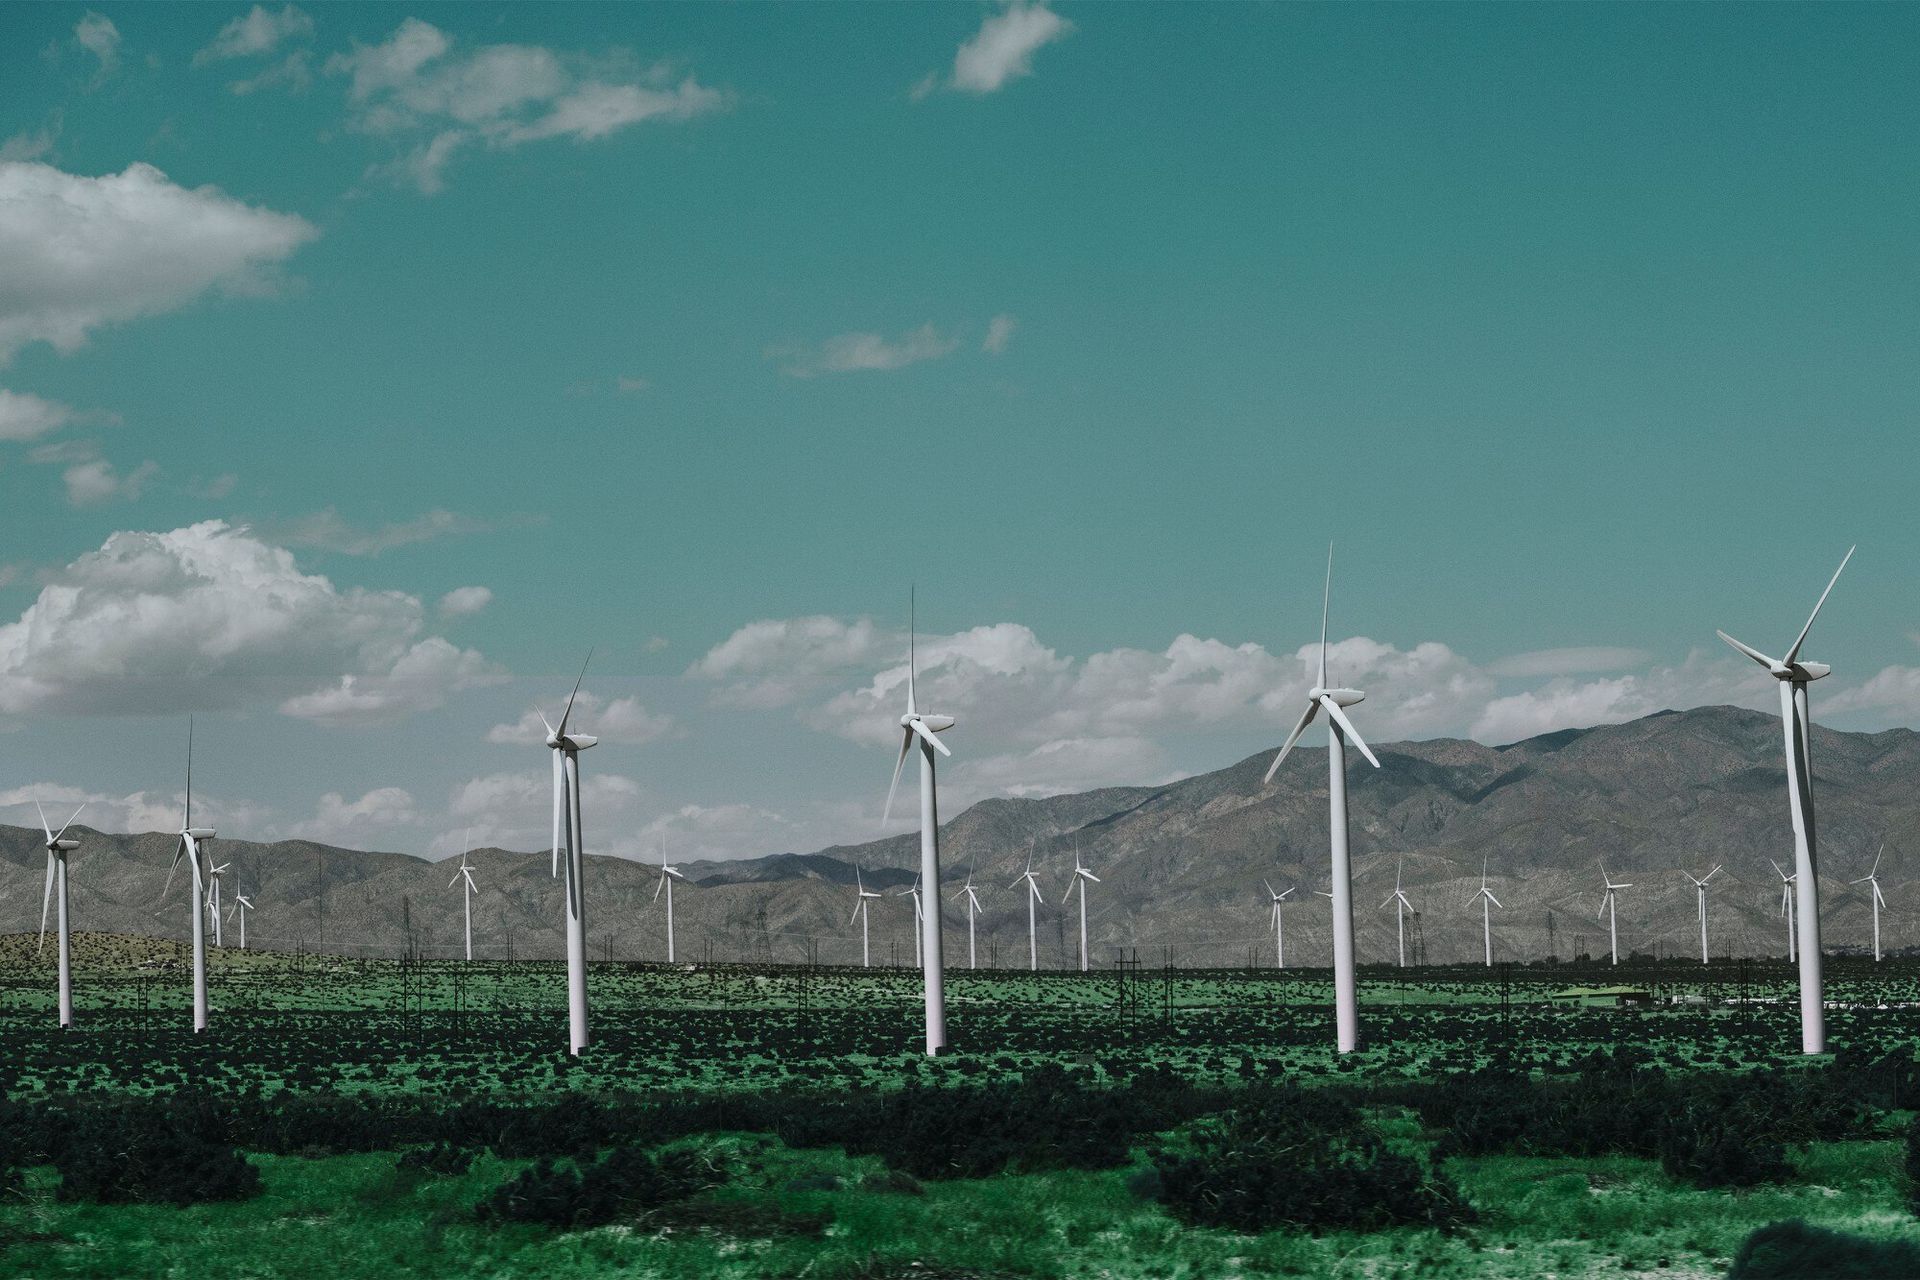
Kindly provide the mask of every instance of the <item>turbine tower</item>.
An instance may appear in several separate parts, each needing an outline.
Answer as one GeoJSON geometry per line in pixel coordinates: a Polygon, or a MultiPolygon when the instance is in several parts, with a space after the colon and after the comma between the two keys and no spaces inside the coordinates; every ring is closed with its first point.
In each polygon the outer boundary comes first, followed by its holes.
{"type": "Polygon", "coordinates": [[[1263,884],[1271,899],[1270,922],[1274,928],[1276,947],[1276,969],[1284,969],[1283,901],[1295,891],[1298,886],[1291,886],[1285,891],[1275,892],[1270,883],[1263,879],[1263,884]]]}
{"type": "Polygon", "coordinates": [[[56,922],[57,942],[58,1019],[62,1030],[72,1026],[71,945],[67,854],[79,846],[79,841],[65,838],[65,834],[84,808],[84,803],[56,834],[48,826],[44,812],[36,800],[43,827],[47,859],[40,946],[44,946],[49,907],[57,889],[58,909],[56,922]]]}
{"type": "MultiPolygon", "coordinates": [[[[461,885],[463,894],[465,958],[469,963],[472,959],[471,918],[471,898],[478,888],[473,876],[473,869],[468,861],[468,851],[463,847],[456,875],[449,883],[449,888],[461,885]]],[[[471,835],[470,830],[465,843],[470,845],[471,835]]]]}
{"type": "Polygon", "coordinates": [[[657,904],[664,889],[666,904],[667,963],[675,963],[675,950],[673,900],[673,879],[684,879],[682,873],[667,863],[666,844],[663,831],[661,838],[661,858],[660,874],[653,901],[657,904]]]}
{"type": "Polygon", "coordinates": [[[869,925],[868,915],[870,901],[879,899],[882,895],[878,892],[865,890],[860,870],[856,866],[856,905],[850,925],[855,918],[860,922],[862,929],[862,968],[870,967],[869,925]]]}
{"type": "Polygon", "coordinates": [[[1306,710],[1279,750],[1262,783],[1269,783],[1291,750],[1322,709],[1328,715],[1331,881],[1337,1049],[1343,1054],[1356,1050],[1359,1040],[1353,934],[1352,877],[1348,840],[1345,762],[1345,745],[1349,738],[1374,768],[1380,765],[1342,709],[1364,700],[1360,690],[1327,687],[1327,625],[1333,548],[1330,543],[1326,584],[1323,594],[1323,618],[1318,682],[1309,690],[1306,710]]]}
{"type": "Polygon", "coordinates": [[[237,915],[239,924],[240,949],[244,951],[247,947],[246,938],[246,913],[254,909],[254,904],[244,893],[237,892],[227,913],[230,919],[237,915]]]}
{"type": "Polygon", "coordinates": [[[955,895],[955,902],[966,898],[969,942],[969,969],[977,969],[976,933],[975,923],[977,915],[982,908],[975,890],[971,883],[972,873],[970,869],[963,889],[955,895]]]}
{"type": "Polygon", "coordinates": [[[1008,888],[1017,888],[1023,881],[1028,889],[1030,971],[1037,971],[1037,947],[1035,906],[1044,902],[1033,866],[1033,843],[1030,839],[1029,856],[1025,870],[1008,888]]]}
{"type": "Polygon", "coordinates": [[[568,975],[569,1052],[578,1057],[589,1043],[584,906],[584,850],[578,753],[596,744],[597,737],[568,733],[569,718],[587,667],[585,663],[556,728],[540,714],[548,733],[545,744],[553,751],[553,875],[560,876],[563,853],[565,864],[566,951],[568,975]]]}
{"type": "Polygon", "coordinates": [[[219,949],[224,949],[223,933],[221,921],[221,887],[223,874],[230,869],[231,863],[208,865],[207,874],[209,882],[207,904],[214,931],[214,946],[219,949]]]}
{"type": "Polygon", "coordinates": [[[1601,863],[1604,888],[1602,903],[1596,919],[1603,915],[1607,918],[1609,924],[1612,964],[1617,966],[1618,962],[1616,907],[1617,890],[1632,887],[1631,883],[1613,883],[1601,863]]]}
{"type": "Polygon", "coordinates": [[[205,892],[202,865],[202,844],[215,839],[215,828],[194,828],[191,818],[191,761],[193,729],[190,715],[187,761],[187,782],[183,810],[183,823],[176,849],[161,896],[165,897],[174,874],[183,859],[189,863],[191,878],[189,902],[192,954],[192,1016],[194,1033],[204,1032],[208,1025],[208,996],[206,954],[205,892]]]}
{"type": "Polygon", "coordinates": [[[1483,938],[1485,962],[1486,967],[1491,968],[1492,964],[1490,917],[1490,909],[1497,906],[1504,910],[1504,906],[1491,891],[1487,882],[1487,861],[1483,856],[1483,872],[1481,885],[1473,897],[1481,900],[1483,912],[1483,938]]]}
{"type": "Polygon", "coordinates": [[[1707,925],[1707,882],[1723,868],[1717,864],[1704,876],[1696,878],[1689,873],[1682,872],[1696,887],[1701,947],[1701,961],[1705,965],[1709,960],[1707,925]]]}
{"type": "Polygon", "coordinates": [[[1089,971],[1086,896],[1086,886],[1088,882],[1099,883],[1099,878],[1082,865],[1077,841],[1074,848],[1075,858],[1075,868],[1064,896],[1071,896],[1077,888],[1079,895],[1079,926],[1080,948],[1079,966],[1082,973],[1089,971]]]}
{"type": "Polygon", "coordinates": [[[1767,670],[1776,679],[1780,693],[1790,810],[1795,844],[1795,926],[1799,971],[1803,1054],[1825,1053],[1824,1001],[1818,891],[1817,845],[1811,784],[1809,683],[1830,674],[1831,667],[1824,663],[1800,661],[1799,654],[1816,617],[1855,549],[1850,547],[1798,637],[1780,660],[1773,659],[1720,631],[1720,638],[1767,670]]]}
{"type": "Polygon", "coordinates": [[[916,703],[916,632],[915,601],[910,594],[910,646],[906,712],[900,717],[901,747],[883,815],[883,828],[890,819],[891,805],[907,755],[918,747],[919,758],[921,859],[920,879],[934,895],[933,909],[922,913],[916,930],[917,948],[926,958],[922,968],[924,985],[926,1054],[933,1056],[945,1052],[948,1046],[945,1022],[941,924],[937,893],[940,881],[935,763],[935,753],[950,757],[951,751],[935,736],[955,725],[952,716],[920,713],[916,703]]]}
{"type": "Polygon", "coordinates": [[[1787,874],[1776,861],[1769,859],[1783,885],[1780,913],[1786,924],[1789,962],[1797,961],[1798,949],[1796,922],[1796,903],[1794,892],[1797,873],[1787,874]]]}
{"type": "Polygon", "coordinates": [[[1881,959],[1880,928],[1879,918],[1881,909],[1886,903],[1877,880],[1877,869],[1884,851],[1884,841],[1876,855],[1868,876],[1849,882],[1854,885],[1863,884],[1870,885],[1870,898],[1873,920],[1873,942],[1874,958],[1877,964],[1881,959]]]}
{"type": "Polygon", "coordinates": [[[915,945],[915,968],[925,970],[923,943],[924,914],[920,893],[920,882],[917,875],[912,886],[894,895],[911,897],[914,911],[915,925],[913,933],[915,945]]]}
{"type": "Polygon", "coordinates": [[[1396,860],[1396,881],[1395,890],[1382,902],[1382,910],[1391,905],[1395,906],[1398,935],[1398,964],[1402,969],[1407,966],[1404,923],[1406,915],[1410,913],[1416,914],[1401,885],[1402,860],[1396,860]]]}

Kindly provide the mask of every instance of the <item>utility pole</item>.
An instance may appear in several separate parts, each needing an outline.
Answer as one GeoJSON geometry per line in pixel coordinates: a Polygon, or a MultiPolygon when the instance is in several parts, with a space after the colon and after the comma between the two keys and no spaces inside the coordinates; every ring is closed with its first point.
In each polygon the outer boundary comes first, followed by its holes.
{"type": "Polygon", "coordinates": [[[1550,907],[1547,911],[1547,929],[1549,936],[1549,957],[1558,960],[1557,949],[1555,916],[1553,911],[1550,907]]]}

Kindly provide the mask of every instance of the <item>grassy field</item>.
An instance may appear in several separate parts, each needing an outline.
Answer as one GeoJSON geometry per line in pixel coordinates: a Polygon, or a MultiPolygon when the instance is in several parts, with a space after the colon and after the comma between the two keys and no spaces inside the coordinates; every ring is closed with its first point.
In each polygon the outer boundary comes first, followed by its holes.
{"type": "MultiPolygon", "coordinates": [[[[1340,1061],[1333,1053],[1324,972],[952,973],[948,992],[956,1054],[933,1062],[918,1054],[918,978],[910,972],[601,965],[593,970],[596,1045],[577,1063],[563,1055],[563,978],[558,966],[350,961],[324,957],[216,952],[212,1032],[188,1034],[182,956],[166,943],[87,937],[82,945],[76,1030],[54,1028],[48,967],[19,939],[0,939],[0,1052],[9,1098],[35,1106],[181,1093],[212,1100],[307,1095],[408,1099],[429,1107],[480,1096],[520,1102],[575,1095],[751,1094],[772,1090],[871,1099],[912,1084],[958,1087],[1019,1079],[1054,1063],[1097,1085],[1149,1066],[1216,1090],[1286,1082],[1348,1090],[1429,1081],[1480,1069],[1495,1055],[1540,1079],[1572,1071],[1597,1051],[1627,1046],[1668,1077],[1800,1066],[1788,969],[1780,964],[1367,972],[1364,1052],[1340,1061]],[[1736,1003],[1633,1011],[1551,1005],[1550,990],[1615,981],[1736,1003]]],[[[724,1185],[606,1226],[574,1230],[478,1220],[475,1205],[530,1162],[484,1151],[464,1173],[399,1169],[394,1150],[305,1156],[252,1153],[262,1193],[237,1203],[107,1205],[59,1199],[55,1169],[36,1165],[0,1205],[0,1274],[29,1276],[236,1275],[803,1277],[1718,1276],[1752,1230],[1791,1217],[1881,1240],[1916,1236],[1898,1138],[1909,1116],[1889,1107],[1852,1141],[1796,1144],[1786,1182],[1736,1191],[1698,1189],[1637,1156],[1454,1155],[1443,1166],[1479,1217],[1462,1230],[1242,1234],[1181,1224],[1148,1194],[1155,1137],[1146,1134],[1122,1167],[1002,1173],[922,1182],[831,1146],[795,1148],[764,1132],[688,1136],[732,1171],[724,1185]]],[[[1920,965],[1839,962],[1829,971],[1833,1046],[1859,1056],[1914,1055],[1920,1016],[1899,1004],[1920,978],[1920,965]]],[[[1372,1101],[1366,1114],[1394,1150],[1427,1157],[1439,1136],[1407,1107],[1372,1101]]]]}

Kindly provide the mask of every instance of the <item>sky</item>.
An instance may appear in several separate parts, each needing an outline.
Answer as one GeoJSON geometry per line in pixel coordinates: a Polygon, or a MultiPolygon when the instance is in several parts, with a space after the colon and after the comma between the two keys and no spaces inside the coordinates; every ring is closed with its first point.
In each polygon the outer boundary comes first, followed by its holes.
{"type": "Polygon", "coordinates": [[[875,837],[904,702],[909,589],[917,589],[922,707],[955,715],[941,804],[1164,781],[1230,764],[1284,737],[1310,681],[1326,552],[1334,543],[1331,678],[1369,693],[1353,717],[1372,742],[1464,735],[1492,743],[1701,703],[1776,706],[1772,682],[1713,635],[1784,650],[1849,545],[1860,546],[1813,632],[1818,719],[1864,731],[1920,724],[1917,479],[1920,9],[1913,6],[1051,4],[0,6],[0,503],[0,821],[36,822],[34,801],[107,830],[175,830],[194,715],[196,809],[245,839],[304,838],[441,857],[468,845],[543,846],[549,772],[536,706],[553,716],[592,649],[575,725],[603,740],[585,759],[588,851],[735,858],[875,837]]]}

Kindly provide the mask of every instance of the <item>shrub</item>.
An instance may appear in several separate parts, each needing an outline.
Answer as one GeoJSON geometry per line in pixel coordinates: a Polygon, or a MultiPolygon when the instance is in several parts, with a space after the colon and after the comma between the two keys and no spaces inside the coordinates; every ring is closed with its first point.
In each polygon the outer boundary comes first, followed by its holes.
{"type": "Polygon", "coordinates": [[[446,1176],[456,1176],[466,1173],[475,1161],[476,1153],[472,1150],[442,1142],[431,1146],[413,1148],[404,1152],[396,1161],[397,1170],[406,1172],[429,1173],[446,1176]]]}
{"type": "Polygon", "coordinates": [[[1920,1275],[1920,1246],[1904,1241],[1875,1241],[1809,1225],[1799,1218],[1760,1227],[1744,1241],[1734,1258],[1726,1280],[1863,1280],[1920,1275]]]}
{"type": "Polygon", "coordinates": [[[1658,1147],[1662,1167],[1668,1174],[1703,1187],[1747,1187],[1788,1180],[1792,1173],[1782,1143],[1763,1132],[1762,1126],[1773,1122],[1771,1116],[1748,1107],[1704,1101],[1688,1102],[1662,1125],[1658,1147]]]}
{"type": "Polygon", "coordinates": [[[180,1102],[156,1102],[109,1108],[88,1109],[77,1114],[52,1160],[61,1177],[59,1199],[106,1203],[159,1202],[177,1205],[246,1199],[259,1192],[259,1173],[224,1137],[213,1135],[204,1108],[180,1102]]]}
{"type": "Polygon", "coordinates": [[[1908,1191],[1909,1203],[1916,1215],[1920,1215],[1920,1114],[1907,1127],[1905,1136],[1904,1169],[1908,1179],[1908,1191]]]}
{"type": "Polygon", "coordinates": [[[526,1222],[565,1228],[603,1225],[624,1216],[632,1216],[687,1197],[725,1181],[725,1171],[699,1153],[683,1149],[666,1151],[656,1157],[635,1146],[613,1149],[594,1164],[583,1166],[544,1159],[498,1188],[475,1208],[482,1220],[526,1222]]]}

